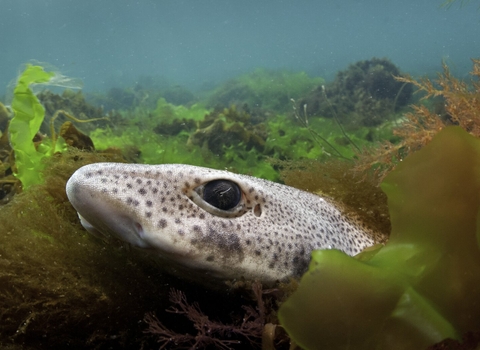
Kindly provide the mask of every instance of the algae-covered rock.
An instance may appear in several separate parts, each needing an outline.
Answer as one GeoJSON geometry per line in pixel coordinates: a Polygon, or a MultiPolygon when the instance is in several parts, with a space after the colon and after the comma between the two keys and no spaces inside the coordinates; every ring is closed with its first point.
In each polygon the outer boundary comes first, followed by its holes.
{"type": "Polygon", "coordinates": [[[72,122],[66,121],[68,122],[63,123],[60,129],[59,134],[65,141],[67,145],[83,150],[93,151],[95,148],[93,142],[89,136],[85,134],[78,130],[72,122]]]}
{"type": "Polygon", "coordinates": [[[359,61],[350,65],[347,69],[338,72],[334,81],[324,86],[319,86],[304,98],[300,100],[299,105],[308,105],[308,114],[332,118],[336,116],[345,124],[356,124],[366,126],[377,126],[387,119],[389,115],[408,104],[412,94],[412,85],[398,81],[394,78],[402,75],[399,69],[389,60],[385,58],[374,58],[367,60],[359,61]]]}
{"type": "Polygon", "coordinates": [[[241,109],[237,111],[235,106],[221,110],[216,110],[206,115],[203,121],[199,122],[199,129],[190,135],[188,142],[189,146],[195,146],[206,147],[214,154],[223,154],[226,148],[232,147],[236,148],[238,153],[248,151],[254,148],[261,152],[264,148],[266,137],[265,124],[252,124],[250,114],[241,109]]]}
{"type": "Polygon", "coordinates": [[[480,206],[480,140],[471,136],[459,127],[449,127],[440,132],[424,149],[410,156],[385,178],[381,188],[387,193],[392,226],[390,239],[386,246],[351,258],[337,250],[317,251],[313,253],[309,271],[304,275],[298,289],[281,307],[279,313],[280,320],[294,341],[305,349],[421,349],[447,338],[459,338],[464,332],[480,329],[480,272],[479,225],[478,218],[480,206]]]}

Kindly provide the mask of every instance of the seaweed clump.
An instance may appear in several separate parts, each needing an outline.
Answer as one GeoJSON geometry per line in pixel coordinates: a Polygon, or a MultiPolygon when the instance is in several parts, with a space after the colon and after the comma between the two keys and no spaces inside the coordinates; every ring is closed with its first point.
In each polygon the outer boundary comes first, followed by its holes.
{"type": "Polygon", "coordinates": [[[46,159],[45,182],[19,194],[0,211],[1,232],[0,237],[0,298],[0,347],[10,344],[19,348],[59,348],[67,344],[73,347],[94,348],[100,345],[107,347],[138,342],[138,339],[127,340],[135,336],[135,328],[141,333],[135,318],[141,319],[142,311],[152,306],[152,300],[158,300],[159,290],[149,296],[145,294],[148,289],[154,290],[156,283],[151,279],[152,270],[141,270],[128,262],[128,258],[119,247],[107,253],[102,243],[96,241],[81,228],[78,219],[65,194],[65,181],[80,165],[101,161],[121,161],[119,157],[92,154],[72,149],[65,155],[59,155],[46,159]],[[133,301],[130,292],[139,296],[133,301]]]}
{"type": "Polygon", "coordinates": [[[224,323],[217,320],[213,320],[201,310],[197,302],[189,303],[186,296],[182,291],[171,289],[169,299],[173,305],[167,310],[168,313],[182,315],[190,321],[196,333],[179,333],[167,327],[152,313],[147,313],[143,319],[149,327],[144,332],[152,335],[160,345],[160,349],[167,348],[171,346],[194,349],[213,346],[217,349],[232,349],[237,345],[242,348],[248,345],[252,348],[273,349],[279,349],[278,345],[287,339],[284,333],[277,337],[274,331],[267,335],[264,329],[277,326],[269,321],[277,321],[272,312],[272,298],[264,299],[263,294],[270,291],[263,291],[260,282],[253,282],[252,287],[253,297],[257,303],[255,307],[247,304],[241,305],[245,314],[233,323],[224,323]]]}
{"type": "Polygon", "coordinates": [[[369,60],[360,61],[350,65],[346,70],[338,72],[334,82],[325,85],[319,86],[306,97],[298,101],[302,105],[308,105],[308,112],[312,115],[333,118],[338,116],[342,123],[364,126],[377,126],[387,120],[389,116],[408,104],[412,94],[412,87],[395,79],[395,77],[402,75],[399,69],[389,60],[385,58],[373,58],[369,60]]]}
{"type": "Polygon", "coordinates": [[[474,78],[469,82],[462,81],[452,76],[447,65],[443,63],[443,73],[439,73],[437,79],[433,81],[427,78],[416,80],[410,76],[396,77],[399,82],[415,86],[419,92],[424,92],[423,101],[433,98],[441,99],[444,108],[430,109],[427,104],[412,105],[413,111],[406,113],[404,117],[392,131],[397,138],[397,142],[384,141],[381,145],[370,148],[365,148],[357,156],[358,158],[355,165],[355,170],[359,172],[366,172],[373,169],[379,182],[401,161],[408,155],[427,145],[438,132],[449,125],[458,125],[475,137],[480,137],[480,100],[479,96],[480,90],[480,59],[473,59],[473,68],[471,74],[474,78]]]}
{"type": "Polygon", "coordinates": [[[267,131],[264,123],[253,124],[250,113],[243,109],[237,109],[234,105],[229,108],[222,109],[217,109],[206,115],[204,119],[198,123],[198,127],[196,131],[189,136],[188,145],[208,148],[213,154],[222,155],[231,147],[238,148],[243,148],[247,151],[255,147],[259,152],[263,151],[267,136],[267,131]]]}
{"type": "MultiPolygon", "coordinates": [[[[105,127],[107,122],[103,108],[94,106],[87,102],[82,92],[82,91],[67,90],[63,91],[61,95],[47,90],[42,91],[36,95],[39,100],[45,109],[45,118],[48,122],[59,110],[63,110],[69,114],[81,119],[95,119],[99,122],[94,125],[90,125],[86,124],[86,130],[91,130],[96,127],[105,127]]],[[[47,125],[43,125],[40,130],[45,133],[49,132],[47,125]]],[[[114,113],[110,116],[112,117],[114,113]]]]}

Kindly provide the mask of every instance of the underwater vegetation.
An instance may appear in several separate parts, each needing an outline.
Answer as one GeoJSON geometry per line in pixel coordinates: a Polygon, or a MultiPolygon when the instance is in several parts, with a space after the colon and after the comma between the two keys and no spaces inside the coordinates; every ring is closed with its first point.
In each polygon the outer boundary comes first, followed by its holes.
{"type": "MultiPolygon", "coordinates": [[[[54,117],[57,111],[61,110],[65,111],[71,115],[75,116],[79,119],[96,119],[97,123],[87,123],[81,126],[85,131],[89,131],[94,128],[103,127],[108,123],[103,108],[94,106],[88,103],[87,102],[81,90],[75,91],[66,88],[61,94],[56,94],[48,90],[41,91],[36,95],[40,102],[45,107],[45,119],[49,120],[54,117]]],[[[50,131],[47,123],[43,123],[39,130],[47,135],[50,131]]],[[[110,118],[115,118],[114,113],[109,113],[106,115],[110,118]]],[[[58,121],[62,121],[61,117],[58,121]]]]}
{"type": "MultiPolygon", "coordinates": [[[[148,164],[179,163],[206,166],[219,169],[223,168],[272,180],[278,180],[278,172],[267,159],[271,158],[284,159],[316,159],[328,156],[328,152],[312,138],[310,131],[299,123],[293,115],[271,115],[267,113],[252,113],[248,106],[239,107],[217,108],[211,111],[199,104],[195,104],[188,107],[173,105],[160,98],[154,110],[138,108],[133,111],[117,112],[116,118],[109,118],[115,124],[93,130],[90,135],[97,149],[131,146],[138,149],[139,157],[134,161],[148,164]]],[[[352,157],[355,153],[338,129],[338,125],[332,120],[318,118],[309,122],[311,128],[321,130],[325,136],[343,155],[352,157]]],[[[350,133],[350,138],[360,145],[368,144],[372,132],[366,128],[360,128],[350,133]]]]}
{"type": "MultiPolygon", "coordinates": [[[[17,195],[0,209],[0,337],[0,346],[23,349],[72,347],[77,348],[167,348],[175,345],[224,345],[229,348],[259,347],[274,344],[279,349],[290,347],[285,335],[273,331],[268,342],[262,337],[271,328],[286,328],[294,342],[305,348],[313,348],[321,329],[330,334],[320,339],[340,348],[385,348],[393,338],[411,348],[425,348],[448,337],[459,340],[466,332],[480,330],[478,305],[471,300],[479,294],[477,214],[479,205],[477,176],[479,91],[478,80],[468,84],[452,77],[446,67],[436,82],[405,77],[399,83],[413,84],[430,96],[440,98],[444,107],[440,114],[426,101],[396,123],[394,140],[389,133],[390,127],[346,128],[348,135],[364,152],[358,155],[332,118],[312,117],[297,105],[298,116],[309,123],[299,123],[289,100],[289,112],[275,113],[241,104],[208,110],[203,104],[177,105],[159,97],[151,107],[140,103],[135,108],[112,112],[108,121],[86,124],[95,147],[81,151],[74,147],[73,137],[63,136],[61,152],[41,159],[43,180],[17,195]],[[386,208],[391,212],[392,232],[388,245],[364,253],[355,260],[334,251],[314,252],[310,271],[304,277],[298,290],[280,308],[280,326],[276,314],[284,286],[276,290],[253,293],[231,289],[210,291],[163,273],[160,266],[118,242],[102,242],[84,232],[65,194],[65,181],[79,166],[98,161],[125,161],[127,153],[131,162],[181,162],[225,168],[268,178],[278,178],[278,168],[284,168],[282,179],[288,184],[337,199],[363,213],[380,232],[391,230],[386,208]],[[221,146],[217,134],[204,135],[213,124],[231,132],[229,137],[242,141],[221,146]],[[346,157],[337,159],[326,145],[312,136],[312,130],[319,132],[346,157]],[[278,165],[267,162],[267,158],[298,160],[278,165]],[[377,185],[381,180],[389,202],[377,185]],[[458,126],[448,128],[434,138],[439,131],[450,125],[458,126]],[[378,145],[370,142],[379,139],[384,141],[378,145]],[[332,343],[337,340],[349,342],[345,344],[332,343]],[[272,298],[265,302],[267,292],[272,298]]],[[[48,119],[56,107],[80,118],[89,109],[80,93],[64,92],[60,98],[46,92],[42,95],[52,102],[46,113],[48,119]]],[[[479,77],[479,61],[474,60],[473,78],[479,77]]],[[[48,137],[43,137],[35,146],[52,144],[48,137]]],[[[450,349],[461,349],[458,341],[450,349]]]]}
{"type": "Polygon", "coordinates": [[[247,152],[253,148],[260,152],[264,149],[267,136],[266,124],[260,123],[254,124],[250,115],[247,111],[239,110],[234,106],[221,110],[216,110],[206,115],[204,119],[199,123],[196,131],[189,136],[188,145],[202,147],[206,147],[215,154],[222,155],[230,148],[240,145],[244,146],[247,152]]]}
{"type": "MultiPolygon", "coordinates": [[[[317,251],[313,253],[309,271],[303,277],[297,291],[280,307],[279,316],[281,323],[295,342],[306,349],[326,348],[331,349],[385,349],[425,348],[446,338],[460,340],[463,336],[469,343],[464,346],[453,341],[439,342],[438,349],[461,349],[475,349],[480,339],[467,334],[480,329],[480,309],[476,300],[480,290],[480,244],[477,219],[480,207],[478,166],[480,146],[478,135],[480,103],[478,98],[480,65],[479,60],[473,60],[472,74],[476,79],[469,83],[461,81],[451,76],[446,65],[436,81],[425,79],[417,81],[405,76],[401,81],[411,83],[425,93],[424,99],[441,96],[445,109],[440,115],[423,105],[416,106],[394,130],[399,139],[397,144],[386,142],[374,149],[370,157],[378,162],[369,163],[359,156],[357,167],[372,171],[375,179],[383,180],[382,189],[387,194],[392,230],[387,246],[366,251],[353,259],[337,251],[317,251]],[[390,157],[378,157],[390,152],[390,157]],[[377,168],[378,163],[388,168],[377,168]]],[[[303,181],[294,179],[285,181],[299,183],[303,181]]]]}
{"type": "MultiPolygon", "coordinates": [[[[443,64],[443,72],[439,73],[436,80],[422,79],[417,80],[407,75],[395,78],[402,84],[408,84],[417,88],[416,93],[423,94],[419,104],[411,105],[411,111],[407,112],[393,123],[387,123],[387,128],[358,129],[369,132],[361,137],[355,137],[356,134],[348,129],[354,143],[359,144],[360,151],[356,151],[348,144],[350,151],[337,147],[345,156],[354,158],[354,162],[332,157],[320,161],[280,162],[282,180],[288,185],[330,197],[348,208],[354,208],[354,212],[373,228],[385,233],[390,232],[390,223],[385,195],[381,190],[379,185],[385,176],[409,154],[419,150],[430,142],[434,135],[448,125],[458,125],[476,137],[480,137],[480,100],[477,95],[480,90],[480,61],[473,58],[472,81],[462,81],[451,75],[447,66],[443,64]],[[371,138],[373,130],[376,132],[375,140],[381,142],[361,143],[362,139],[371,138]]],[[[310,125],[315,123],[323,118],[311,118],[310,125]]],[[[323,130],[317,125],[313,130],[323,130]]]]}
{"type": "MultiPolygon", "coordinates": [[[[381,137],[382,132],[368,128],[351,129],[347,138],[338,130],[338,122],[324,118],[309,119],[308,114],[303,114],[304,123],[299,123],[299,114],[294,112],[294,106],[288,97],[306,93],[323,80],[309,77],[304,73],[278,72],[259,70],[237,78],[235,82],[250,89],[255,96],[259,96],[266,101],[272,101],[268,94],[279,96],[289,103],[280,109],[289,111],[282,114],[269,111],[258,105],[251,107],[247,97],[240,106],[232,105],[211,110],[198,103],[187,105],[174,105],[161,96],[153,108],[148,107],[151,103],[140,97],[130,100],[134,105],[125,110],[111,110],[105,116],[103,108],[93,106],[87,103],[82,93],[66,90],[60,95],[45,90],[36,95],[32,94],[39,106],[46,110],[33,119],[41,125],[35,132],[39,139],[35,146],[36,155],[55,146],[57,152],[64,150],[66,144],[77,143],[76,147],[87,149],[121,148],[126,159],[131,162],[153,163],[185,163],[225,169],[278,181],[279,176],[278,169],[268,159],[326,159],[333,153],[349,158],[355,155],[350,143],[361,146],[381,137]],[[66,118],[77,121],[83,120],[91,122],[82,125],[82,129],[89,134],[91,140],[80,135],[71,123],[59,126],[59,122],[65,123],[66,118]],[[330,147],[325,147],[311,136],[314,129],[321,130],[322,138],[330,147]],[[60,130],[58,138],[55,132],[57,126],[60,130]]],[[[155,93],[145,91],[140,85],[135,87],[138,96],[148,96],[149,101],[155,93]]],[[[164,93],[175,91],[182,93],[180,87],[162,88],[164,93]]],[[[34,164],[40,168],[40,159],[31,158],[34,164]]],[[[31,175],[40,176],[38,172],[33,171],[31,175]]],[[[114,93],[122,96],[121,90],[114,93]]]]}
{"type": "Polygon", "coordinates": [[[312,89],[324,82],[323,78],[312,78],[303,72],[278,71],[263,69],[258,69],[251,73],[245,74],[230,80],[217,88],[208,99],[207,107],[219,107],[224,108],[233,105],[242,106],[246,104],[252,111],[259,109],[283,114],[291,110],[291,98],[296,99],[305,95],[312,89]]]}
{"type": "Polygon", "coordinates": [[[430,142],[434,135],[448,125],[458,125],[475,137],[480,137],[480,100],[478,96],[480,89],[480,60],[472,59],[473,65],[471,81],[462,81],[451,75],[447,66],[443,63],[443,72],[438,74],[437,79],[433,81],[426,78],[417,80],[409,76],[397,77],[400,82],[414,85],[418,91],[424,94],[422,99],[425,103],[412,106],[412,111],[405,114],[401,120],[397,121],[398,125],[393,127],[393,133],[396,138],[395,143],[385,139],[380,146],[364,148],[357,156],[358,160],[354,168],[358,172],[367,172],[373,169],[379,181],[408,155],[420,149],[430,142]],[[434,98],[440,102],[441,108],[429,108],[427,103],[434,98]]]}

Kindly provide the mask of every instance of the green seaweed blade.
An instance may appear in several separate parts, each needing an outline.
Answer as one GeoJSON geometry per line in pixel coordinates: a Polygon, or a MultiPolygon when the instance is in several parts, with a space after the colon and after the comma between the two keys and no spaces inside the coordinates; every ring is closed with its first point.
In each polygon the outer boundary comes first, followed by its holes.
{"type": "Polygon", "coordinates": [[[10,122],[9,129],[10,142],[15,153],[15,162],[17,171],[14,174],[22,183],[24,190],[35,184],[41,183],[43,179],[41,174],[43,153],[37,151],[33,142],[33,139],[38,131],[44,119],[45,110],[29,86],[33,84],[40,84],[49,82],[56,73],[50,72],[45,72],[43,67],[28,64],[26,68],[20,77],[14,90],[14,95],[12,103],[12,109],[14,112],[14,116],[10,122]]]}

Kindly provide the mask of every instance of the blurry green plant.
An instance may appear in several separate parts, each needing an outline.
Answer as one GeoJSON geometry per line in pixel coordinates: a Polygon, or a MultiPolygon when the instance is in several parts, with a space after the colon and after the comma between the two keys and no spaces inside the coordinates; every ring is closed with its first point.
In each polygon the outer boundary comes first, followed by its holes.
{"type": "Polygon", "coordinates": [[[421,349],[447,338],[460,339],[463,332],[479,330],[480,324],[480,304],[477,299],[480,294],[480,187],[480,140],[470,135],[460,127],[448,127],[439,132],[427,146],[406,158],[384,180],[381,187],[387,195],[392,227],[389,242],[383,247],[375,247],[353,258],[337,250],[320,250],[313,252],[309,271],[303,276],[298,289],[279,309],[279,320],[294,341],[304,349],[421,349]]]}

